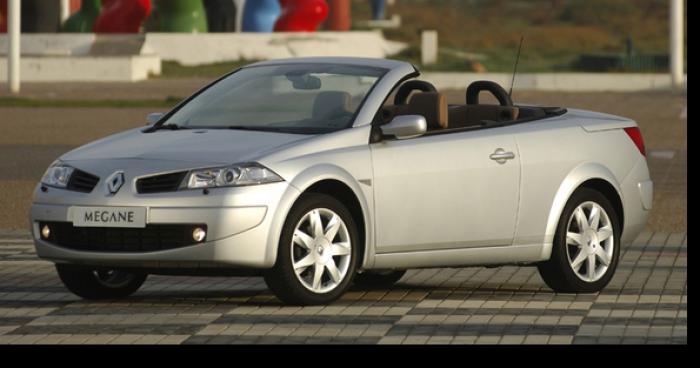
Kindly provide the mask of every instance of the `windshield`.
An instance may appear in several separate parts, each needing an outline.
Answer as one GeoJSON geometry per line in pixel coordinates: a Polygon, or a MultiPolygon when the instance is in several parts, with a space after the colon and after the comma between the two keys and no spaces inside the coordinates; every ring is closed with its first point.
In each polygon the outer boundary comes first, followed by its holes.
{"type": "Polygon", "coordinates": [[[267,130],[306,134],[323,133],[351,127],[356,112],[375,83],[386,73],[385,69],[361,66],[353,66],[333,64],[286,64],[243,68],[211,86],[196,96],[169,116],[161,125],[173,128],[203,128],[267,130]]]}

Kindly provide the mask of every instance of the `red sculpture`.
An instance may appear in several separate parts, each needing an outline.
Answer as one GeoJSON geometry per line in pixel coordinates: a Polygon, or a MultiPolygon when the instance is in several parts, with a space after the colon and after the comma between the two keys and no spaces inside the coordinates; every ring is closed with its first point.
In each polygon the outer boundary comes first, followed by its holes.
{"type": "Polygon", "coordinates": [[[151,10],[151,0],[103,0],[102,5],[102,10],[95,22],[93,30],[97,33],[139,33],[141,25],[150,14],[151,10]]]}
{"type": "Polygon", "coordinates": [[[328,5],[325,0],[280,0],[280,4],[282,8],[282,12],[275,25],[274,30],[284,32],[312,32],[316,31],[320,24],[327,18],[329,11],[328,5]]]}

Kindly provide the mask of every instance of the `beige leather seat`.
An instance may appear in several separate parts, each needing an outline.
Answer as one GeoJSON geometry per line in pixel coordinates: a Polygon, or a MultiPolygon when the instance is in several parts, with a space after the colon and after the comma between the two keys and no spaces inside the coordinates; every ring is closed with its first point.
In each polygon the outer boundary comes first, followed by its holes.
{"type": "Polygon", "coordinates": [[[425,117],[428,126],[428,130],[444,129],[448,127],[448,110],[446,98],[442,93],[434,92],[419,92],[412,95],[406,105],[387,106],[382,109],[382,119],[386,122],[390,121],[394,116],[405,115],[420,115],[425,117]]]}

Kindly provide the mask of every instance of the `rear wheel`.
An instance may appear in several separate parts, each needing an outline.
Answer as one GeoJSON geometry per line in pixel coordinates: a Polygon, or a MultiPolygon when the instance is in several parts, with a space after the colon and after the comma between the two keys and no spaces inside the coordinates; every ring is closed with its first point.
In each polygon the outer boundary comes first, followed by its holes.
{"type": "Polygon", "coordinates": [[[352,217],[344,205],[332,197],[321,194],[306,194],[299,199],[290,212],[283,228],[280,240],[276,265],[265,274],[265,281],[278,298],[287,303],[303,305],[328,303],[340,297],[348,287],[355,273],[358,260],[358,232],[352,217]]]}
{"type": "Polygon", "coordinates": [[[599,192],[586,188],[581,188],[575,192],[567,203],[560,219],[554,238],[552,252],[550,259],[538,265],[539,272],[546,284],[557,292],[597,292],[603,289],[609,282],[613,276],[618,262],[620,249],[620,225],[613,207],[608,199],[599,192]]]}
{"type": "Polygon", "coordinates": [[[406,270],[387,270],[385,271],[367,271],[360,273],[355,276],[354,283],[358,285],[369,287],[387,287],[393,285],[405,275],[406,270]]]}
{"type": "Polygon", "coordinates": [[[73,293],[85,299],[115,299],[124,298],[129,296],[138,290],[147,278],[147,274],[143,273],[116,269],[111,269],[97,268],[73,265],[56,264],[56,269],[60,278],[66,287],[73,293]]]}

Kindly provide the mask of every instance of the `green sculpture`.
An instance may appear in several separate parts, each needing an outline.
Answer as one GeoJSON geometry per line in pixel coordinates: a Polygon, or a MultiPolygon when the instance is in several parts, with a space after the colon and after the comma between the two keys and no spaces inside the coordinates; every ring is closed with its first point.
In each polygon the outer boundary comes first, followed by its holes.
{"type": "Polygon", "coordinates": [[[89,33],[93,32],[93,25],[101,10],[101,0],[83,0],[79,11],[70,16],[63,24],[61,28],[61,32],[72,32],[89,33]]]}
{"type": "Polygon", "coordinates": [[[146,25],[147,31],[164,32],[205,33],[208,31],[208,26],[206,12],[202,0],[154,0],[152,14],[146,25]]]}

